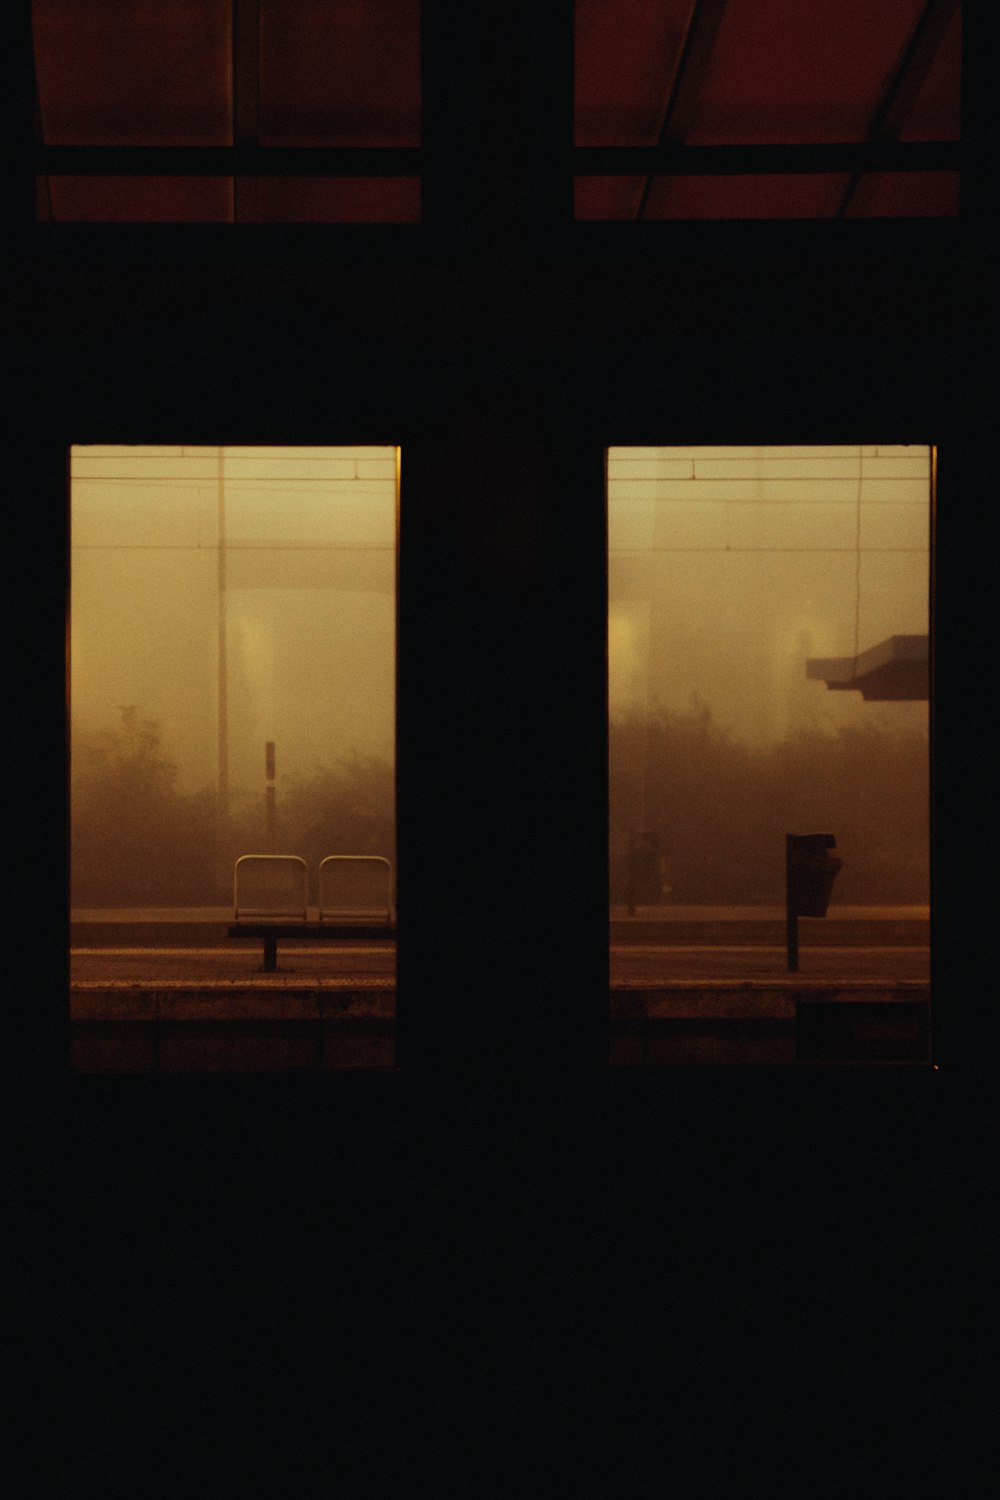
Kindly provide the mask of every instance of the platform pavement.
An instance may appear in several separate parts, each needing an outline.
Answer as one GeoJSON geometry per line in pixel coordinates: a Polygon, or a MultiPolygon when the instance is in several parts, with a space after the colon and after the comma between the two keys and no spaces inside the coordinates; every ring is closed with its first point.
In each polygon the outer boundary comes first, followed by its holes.
{"type": "MultiPolygon", "coordinates": [[[[669,904],[655,907],[641,907],[631,916],[624,906],[611,906],[609,926],[611,944],[646,942],[694,944],[710,943],[784,945],[786,913],[781,905],[717,906],[669,904]]],[[[71,947],[107,947],[214,946],[228,943],[228,927],[234,921],[232,907],[171,907],[135,909],[76,909],[69,914],[71,947]]],[[[929,940],[929,907],[925,905],[862,906],[832,904],[826,918],[800,918],[802,941],[820,945],[877,946],[926,944],[929,940]]],[[[319,912],[310,908],[309,920],[317,920],[319,912]]]]}
{"type": "MultiPolygon", "coordinates": [[[[204,942],[214,923],[193,923],[201,941],[196,947],[177,942],[178,933],[192,928],[171,918],[149,923],[157,943],[138,945],[134,922],[102,923],[103,946],[74,945],[70,957],[70,1008],[74,1070],[159,1072],[393,1067],[395,1019],[395,953],[393,943],[289,943],[279,950],[278,971],[265,974],[257,939],[204,942]]],[[[764,940],[785,928],[770,914],[755,924],[753,943],[721,942],[715,921],[694,923],[700,944],[682,941],[688,919],[653,942],[643,927],[610,946],[610,1061],[619,1065],[669,1062],[786,1063],[809,1061],[803,1007],[824,1016],[827,1033],[850,1035],[848,1054],[832,1061],[878,1061],[920,1061],[926,1058],[929,1010],[929,947],[900,941],[897,915],[886,921],[841,917],[836,941],[829,921],[801,922],[799,973],[789,974],[785,946],[764,940]],[[890,940],[860,947],[849,938],[873,932],[890,940]],[[830,1015],[848,1017],[842,1027],[830,1015]]]]}
{"type": "MultiPolygon", "coordinates": [[[[71,932],[70,995],[74,1066],[85,1071],[290,1068],[392,1067],[395,1008],[395,948],[393,942],[289,943],[279,946],[277,972],[264,973],[259,939],[229,939],[230,909],[169,909],[141,912],[75,912],[71,932]]],[[[612,1062],[793,1062],[801,1059],[802,1007],[858,1017],[860,1005],[880,1036],[863,1046],[896,1048],[901,1062],[922,1057],[930,992],[927,908],[838,908],[825,919],[800,919],[799,972],[788,973],[784,913],[780,908],[669,908],[629,916],[612,911],[609,967],[612,1062]]]]}
{"type": "MultiPolygon", "coordinates": [[[[263,972],[259,945],[234,942],[225,947],[74,949],[70,966],[71,1014],[74,1019],[170,1019],[391,1017],[395,1010],[395,954],[391,944],[287,944],[275,973],[263,972]]],[[[788,973],[785,949],[771,946],[703,946],[634,944],[611,947],[609,970],[613,1014],[645,1015],[792,1016],[797,1001],[812,995],[857,1000],[926,997],[929,992],[929,950],[924,946],[846,947],[801,945],[799,972],[788,973]]]]}

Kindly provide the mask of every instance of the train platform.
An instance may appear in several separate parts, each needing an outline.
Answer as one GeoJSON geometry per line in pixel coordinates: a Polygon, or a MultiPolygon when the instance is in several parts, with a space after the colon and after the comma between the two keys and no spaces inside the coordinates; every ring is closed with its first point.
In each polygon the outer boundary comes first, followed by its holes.
{"type": "MultiPolygon", "coordinates": [[[[624,905],[610,907],[609,930],[611,944],[639,942],[783,944],[785,932],[785,913],[783,905],[726,906],[668,904],[638,908],[632,915],[624,905]]],[[[228,929],[234,919],[231,906],[109,909],[74,909],[70,914],[71,947],[213,946],[227,943],[228,929]]],[[[826,918],[800,918],[803,933],[821,934],[824,945],[852,945],[927,944],[930,932],[930,911],[927,905],[864,906],[831,904],[826,918]]],[[[309,918],[316,921],[319,912],[311,908],[309,918]]]]}
{"type": "MultiPolygon", "coordinates": [[[[844,909],[823,919],[800,919],[799,971],[788,973],[783,922],[773,909],[674,909],[666,916],[612,917],[609,970],[610,1062],[615,1065],[696,1062],[927,1061],[930,1043],[930,957],[927,909],[844,909]]],[[[171,910],[152,913],[78,914],[71,933],[70,1006],[74,1067],[81,1071],[241,1071],[394,1066],[395,946],[392,942],[289,943],[281,946],[277,971],[264,972],[259,940],[226,939],[231,913],[171,910]]]]}

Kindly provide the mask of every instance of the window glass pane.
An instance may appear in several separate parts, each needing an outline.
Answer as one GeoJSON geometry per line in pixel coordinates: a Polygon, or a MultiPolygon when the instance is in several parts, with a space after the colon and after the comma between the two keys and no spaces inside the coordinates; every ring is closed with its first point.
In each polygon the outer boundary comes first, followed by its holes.
{"type": "Polygon", "coordinates": [[[702,144],[860,141],[866,137],[870,123],[900,63],[926,0],[894,0],[888,4],[872,5],[869,0],[837,0],[837,5],[807,0],[728,0],[687,134],[689,141],[702,144]]]}
{"type": "Polygon", "coordinates": [[[420,0],[366,0],[362,3],[332,3],[328,0],[262,0],[261,11],[260,72],[260,142],[265,145],[417,146],[420,140],[420,0]]]}
{"type": "MultiPolygon", "coordinates": [[[[581,147],[774,145],[958,141],[960,134],[961,12],[926,6],[923,0],[899,0],[879,6],[857,0],[831,6],[822,0],[740,0],[697,5],[691,1],[577,0],[575,11],[575,143],[581,147]]],[[[578,177],[575,184],[576,218],[589,220],[955,216],[958,212],[958,172],[924,170],[851,179],[851,174],[773,174],[578,177]]]]}
{"type": "Polygon", "coordinates": [[[924,173],[874,173],[862,174],[851,200],[847,217],[955,217],[959,211],[960,175],[955,172],[928,172],[924,173]]]}
{"type": "Polygon", "coordinates": [[[926,1051],[929,891],[928,634],[931,453],[922,446],[792,447],[614,447],[608,454],[611,966],[617,1061],[802,1061],[803,1006],[835,991],[839,1004],[909,1000],[917,1009],[877,1015],[883,1049],[926,1051]],[[799,967],[792,971],[786,884],[786,835],[832,834],[837,844],[822,859],[843,861],[829,890],[826,915],[802,912],[795,926],[799,967]]]}
{"type": "MultiPolygon", "coordinates": [[[[139,1017],[148,1019],[140,1067],[253,1066],[332,1066],[391,1062],[395,959],[390,928],[395,899],[395,618],[397,451],[391,447],[287,448],[76,446],[71,454],[71,876],[74,1016],[79,1021],[108,1023],[115,989],[127,982],[139,1017]],[[266,971],[263,939],[233,935],[235,863],[245,855],[295,856],[289,866],[244,867],[251,909],[260,908],[260,879],[274,875],[281,887],[278,917],[380,922],[388,931],[349,941],[322,933],[281,937],[274,972],[266,971]],[[304,912],[285,911],[288,873],[304,878],[304,912]],[[219,1025],[191,1038],[179,1024],[186,1007],[219,1025]],[[326,869],[321,891],[320,862],[333,854],[367,859],[326,869]],[[274,1033],[246,1037],[239,1030],[250,1015],[274,1033]],[[376,884],[389,905],[378,919],[372,913],[376,884]]],[[[122,1066],[122,1049],[96,1035],[78,1037],[80,1066],[122,1066]]]]}
{"type": "Polygon", "coordinates": [[[111,223],[418,223],[421,216],[421,185],[418,177],[237,177],[100,177],[80,175],[39,177],[37,181],[37,213],[40,221],[111,223]]]}
{"type": "Polygon", "coordinates": [[[233,221],[233,180],[225,177],[115,176],[51,176],[37,178],[37,213],[40,222],[93,223],[214,223],[233,221]]]}
{"type": "Polygon", "coordinates": [[[575,143],[582,146],[623,145],[650,145],[656,142],[682,53],[684,41],[694,7],[694,0],[664,0],[650,5],[649,0],[575,0],[575,143]]]}
{"type": "MultiPolygon", "coordinates": [[[[576,141],[578,145],[648,145],[656,142],[666,121],[672,139],[704,144],[796,143],[862,141],[898,70],[925,5],[925,0],[899,0],[875,6],[868,0],[728,0],[725,5],[694,6],[693,0],[576,0],[576,141]]],[[[955,13],[937,49],[935,59],[908,112],[918,133],[902,132],[911,139],[957,139],[961,17],[955,13]]]]}
{"type": "MultiPolygon", "coordinates": [[[[754,219],[785,218],[807,219],[836,217],[851,183],[847,174],[800,174],[796,173],[693,176],[577,179],[576,217],[594,219],[754,219]]],[[[896,174],[915,178],[917,208],[922,202],[924,174],[896,174]]]]}
{"type": "Polygon", "coordinates": [[[900,131],[900,138],[904,140],[959,140],[961,132],[959,80],[961,76],[962,18],[961,7],[957,5],[941,43],[916,96],[911,110],[900,131]]]}
{"type": "Polygon", "coordinates": [[[233,8],[230,0],[102,0],[82,6],[62,0],[34,0],[33,24],[39,141],[42,146],[192,148],[191,165],[181,161],[178,176],[123,174],[130,161],[77,173],[67,168],[38,175],[36,212],[40,222],[266,223],[414,223],[420,220],[420,177],[335,175],[312,176],[305,156],[277,177],[254,172],[253,148],[418,147],[421,127],[420,0],[322,0],[290,0],[233,8]],[[198,168],[198,148],[234,146],[251,153],[249,174],[206,177],[198,168]]]}
{"type": "Polygon", "coordinates": [[[273,177],[252,180],[240,179],[238,186],[248,206],[238,214],[239,220],[275,223],[418,223],[421,216],[421,186],[419,177],[273,177]]]}
{"type": "Polygon", "coordinates": [[[231,144],[231,0],[86,0],[32,0],[35,61],[42,139],[52,145],[209,146],[231,144]]]}
{"type": "Polygon", "coordinates": [[[862,173],[855,184],[849,175],[836,173],[728,174],[639,177],[578,177],[575,181],[575,217],[579,220],[825,219],[839,217],[920,218],[957,216],[959,209],[959,172],[915,171],[888,173],[862,173]]]}

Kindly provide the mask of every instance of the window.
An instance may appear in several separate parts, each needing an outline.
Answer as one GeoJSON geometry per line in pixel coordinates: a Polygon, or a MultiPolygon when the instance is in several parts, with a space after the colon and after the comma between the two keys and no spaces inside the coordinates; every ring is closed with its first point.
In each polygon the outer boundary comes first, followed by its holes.
{"type": "Polygon", "coordinates": [[[613,447],[608,453],[611,976],[619,1061],[782,1062],[800,1060],[814,1000],[835,1001],[832,1026],[868,1002],[858,1024],[874,1027],[871,1057],[926,1060],[929,895],[928,624],[931,452],[922,446],[792,447],[613,447]],[[798,966],[792,981],[786,881],[786,837],[817,833],[836,838],[828,914],[802,914],[798,966]]]}
{"type": "MultiPolygon", "coordinates": [[[[391,937],[340,942],[293,940],[281,945],[271,989],[261,988],[262,940],[232,936],[236,862],[246,855],[290,856],[304,883],[304,914],[315,922],[330,888],[320,889],[321,863],[330,856],[352,856],[351,879],[391,881],[395,870],[395,621],[397,453],[394,448],[133,447],[75,446],[71,456],[71,870],[74,1009],[100,1027],[116,985],[128,985],[134,1004],[137,1057],[158,1028],[159,1067],[217,1067],[226,1049],[258,1047],[260,1066],[330,1066],[391,1061],[395,955],[391,937]],[[241,1038],[239,1022],[253,1018],[266,1034],[241,1038]]],[[[77,1037],[80,1061],[100,1066],[100,1032],[77,1037]]]]}

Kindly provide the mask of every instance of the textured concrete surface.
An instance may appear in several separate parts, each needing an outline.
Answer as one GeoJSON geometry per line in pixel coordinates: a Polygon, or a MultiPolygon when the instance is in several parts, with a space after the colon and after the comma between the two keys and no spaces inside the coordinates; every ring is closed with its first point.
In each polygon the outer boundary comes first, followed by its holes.
{"type": "MultiPolygon", "coordinates": [[[[300,988],[334,994],[346,987],[375,992],[394,985],[395,953],[391,945],[279,943],[277,972],[263,974],[260,945],[234,942],[229,947],[93,948],[71,950],[71,982],[75,994],[104,987],[113,990],[130,986],[253,990],[261,994],[276,994],[300,988]]],[[[703,981],[740,986],[749,983],[796,986],[811,983],[926,983],[930,977],[928,946],[814,946],[800,933],[799,974],[789,975],[785,948],[771,945],[613,944],[609,955],[612,987],[689,986],[703,981]]]]}
{"type": "MultiPolygon", "coordinates": [[[[929,1032],[929,956],[926,909],[851,909],[825,919],[800,920],[799,973],[788,973],[783,914],[771,909],[673,909],[613,922],[609,956],[611,1064],[792,1064],[813,1060],[802,1040],[831,1061],[918,1061],[926,1057],[929,1032]],[[803,1027],[804,1005],[818,1018],[803,1027]]],[[[393,943],[280,941],[277,972],[263,973],[261,942],[225,938],[230,913],[172,911],[76,914],[70,958],[73,1069],[82,1072],[227,1072],[394,1067],[395,949],[393,943]]]]}

